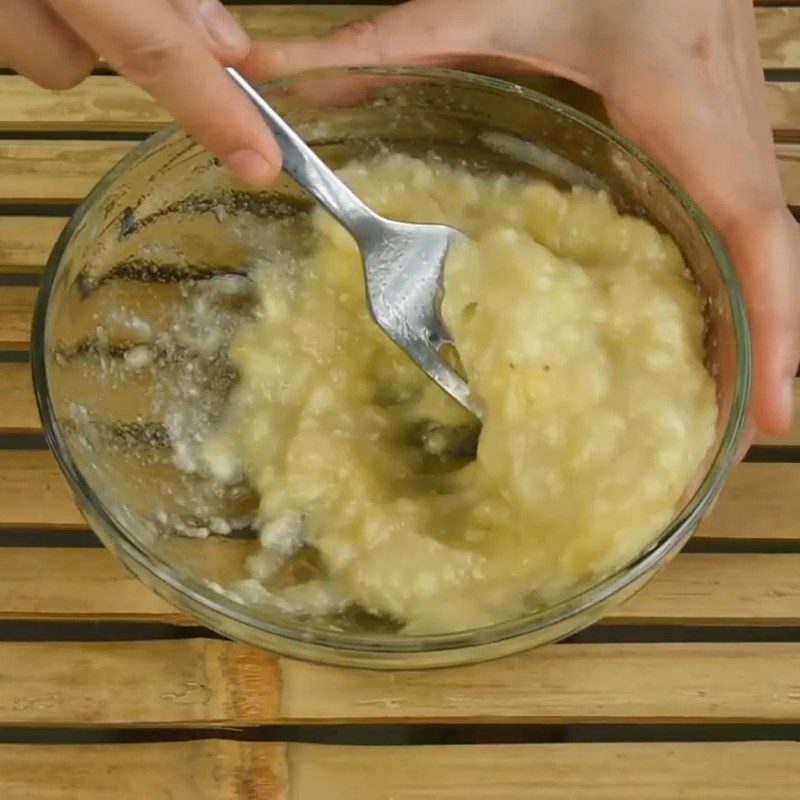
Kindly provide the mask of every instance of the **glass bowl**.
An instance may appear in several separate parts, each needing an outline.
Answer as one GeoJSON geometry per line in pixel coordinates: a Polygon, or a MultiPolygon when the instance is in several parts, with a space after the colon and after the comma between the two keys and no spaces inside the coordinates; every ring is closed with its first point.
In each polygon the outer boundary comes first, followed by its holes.
{"type": "Polygon", "coordinates": [[[700,210],[645,155],[601,124],[557,100],[504,81],[438,69],[368,68],[321,72],[264,86],[264,94],[333,167],[386,149],[413,154],[434,153],[447,161],[546,179],[562,187],[578,184],[605,188],[619,209],[645,218],[675,239],[706,299],[708,359],[717,381],[720,412],[715,443],[670,524],[632,561],[555,606],[490,627],[431,636],[403,635],[386,622],[353,610],[334,620],[301,619],[286,612],[245,607],[223,591],[256,546],[250,522],[254,498],[246,484],[220,489],[193,469],[191,446],[176,450],[175,440],[213,425],[237,376],[225,356],[230,333],[253,305],[247,275],[265,248],[300,239],[307,230],[310,200],[286,177],[264,192],[238,185],[213,158],[173,125],[141,143],[97,184],[69,222],[49,258],[35,310],[32,359],[35,390],[46,436],[85,516],[98,536],[141,580],[198,621],[223,634],[281,654],[334,664],[399,669],[477,662],[554,641],[583,628],[643,586],[683,545],[711,504],[733,462],[746,411],[750,376],[748,331],[740,291],[723,248],[700,210]]]}

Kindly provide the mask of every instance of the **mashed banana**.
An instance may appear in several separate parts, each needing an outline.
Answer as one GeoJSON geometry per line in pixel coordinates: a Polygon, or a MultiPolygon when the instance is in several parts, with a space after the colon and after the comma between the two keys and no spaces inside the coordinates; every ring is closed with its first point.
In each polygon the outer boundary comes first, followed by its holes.
{"type": "Polygon", "coordinates": [[[206,457],[217,478],[230,481],[243,472],[260,495],[262,554],[250,561],[251,577],[237,588],[245,602],[272,602],[295,611],[324,615],[353,603],[401,622],[408,633],[452,631],[498,622],[560,599],[587,579],[606,573],[636,555],[669,520],[713,439],[717,411],[714,382],[703,364],[703,319],[700,300],[673,242],[644,221],[619,214],[604,195],[577,189],[569,194],[543,182],[475,174],[440,163],[396,155],[344,169],[343,177],[366,202],[387,216],[414,221],[443,221],[464,231],[472,240],[448,259],[442,312],[486,417],[474,458],[466,457],[472,420],[385,337],[368,317],[359,255],[348,234],[322,212],[313,217],[317,238],[309,253],[287,270],[286,260],[260,270],[261,307],[256,320],[242,327],[231,352],[241,374],[222,433],[206,447],[206,457]],[[270,583],[277,570],[302,547],[314,548],[324,576],[280,589],[270,583]]]}

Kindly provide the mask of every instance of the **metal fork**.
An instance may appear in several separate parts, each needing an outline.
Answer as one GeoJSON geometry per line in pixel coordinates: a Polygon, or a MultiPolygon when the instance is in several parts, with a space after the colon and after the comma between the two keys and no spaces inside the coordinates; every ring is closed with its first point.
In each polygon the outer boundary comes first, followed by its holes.
{"type": "Polygon", "coordinates": [[[227,68],[229,75],[261,112],[282,152],[283,170],[308,192],[353,236],[360,250],[366,283],[368,309],[372,318],[386,335],[409,355],[442,389],[480,420],[482,411],[463,378],[440,357],[440,348],[453,342],[437,310],[442,271],[449,248],[464,236],[454,228],[436,224],[412,224],[384,218],[365,205],[334,173],[236,70],[227,68]]]}

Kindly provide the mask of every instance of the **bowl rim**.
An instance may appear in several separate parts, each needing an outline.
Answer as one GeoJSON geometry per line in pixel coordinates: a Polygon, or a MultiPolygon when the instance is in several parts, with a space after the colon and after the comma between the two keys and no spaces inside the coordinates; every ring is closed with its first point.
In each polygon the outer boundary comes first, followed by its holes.
{"type": "Polygon", "coordinates": [[[46,340],[49,304],[64,252],[86,215],[103,200],[106,190],[137,160],[180,130],[174,122],[141,141],[100,179],[76,209],[54,245],[45,267],[33,314],[31,341],[31,365],[35,397],[46,440],[82,509],[88,507],[91,516],[115,536],[114,550],[165,585],[192,609],[192,605],[270,637],[270,648],[281,652],[280,642],[286,640],[292,655],[300,645],[311,659],[331,660],[324,652],[388,657],[480,648],[514,639],[525,640],[533,634],[556,626],[595,608],[643,578],[687,539],[717,494],[734,463],[747,412],[751,378],[750,336],[741,290],[727,253],[708,219],[677,182],[639,148],[596,119],[560,101],[507,80],[450,69],[412,66],[375,67],[363,66],[316,70],[264,83],[261,90],[283,89],[312,76],[330,77],[339,74],[421,78],[514,94],[556,113],[606,139],[645,167],[677,201],[694,223],[713,256],[726,288],[735,334],[737,369],[730,411],[718,449],[693,494],[644,551],[586,589],[544,610],[485,627],[431,635],[359,634],[281,624],[250,613],[248,609],[204,582],[182,576],[177,570],[126,533],[83,476],[69,452],[56,418],[48,386],[46,362],[46,340]]]}

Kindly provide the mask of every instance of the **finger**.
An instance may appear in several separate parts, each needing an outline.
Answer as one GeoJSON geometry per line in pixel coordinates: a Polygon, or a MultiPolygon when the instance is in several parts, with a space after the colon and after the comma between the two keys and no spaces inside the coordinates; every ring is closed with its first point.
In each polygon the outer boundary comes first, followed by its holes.
{"type": "Polygon", "coordinates": [[[200,32],[166,0],[139,0],[135,4],[123,0],[51,0],[53,6],[78,34],[123,75],[150,93],[170,111],[178,123],[198,142],[218,156],[230,170],[249,183],[263,185],[273,180],[280,168],[280,153],[265,124],[251,103],[232,82],[200,32]]]}
{"type": "MultiPolygon", "coordinates": [[[[413,0],[370,18],[356,21],[332,31],[326,36],[315,41],[291,42],[254,42],[249,56],[239,66],[251,80],[258,81],[283,77],[305,71],[348,66],[409,65],[413,64],[465,66],[488,69],[489,63],[497,60],[497,54],[492,53],[488,35],[493,23],[488,14],[488,5],[482,0],[413,0]]],[[[333,76],[314,76],[294,85],[291,90],[318,105],[339,105],[359,102],[368,97],[379,87],[413,81],[412,77],[338,74],[333,76]]]]}
{"type": "Polygon", "coordinates": [[[636,81],[606,96],[608,110],[615,127],[661,162],[680,181],[720,233],[741,284],[751,332],[753,367],[751,412],[759,428],[768,433],[780,433],[790,425],[793,409],[792,383],[800,346],[800,263],[796,227],[784,204],[766,112],[753,98],[759,98],[761,75],[750,77],[751,93],[744,91],[746,79],[726,81],[724,92],[711,93],[694,71],[668,78],[655,72],[640,74],[636,81]]]}
{"type": "Polygon", "coordinates": [[[521,2],[515,0],[413,0],[392,8],[369,19],[359,20],[334,30],[321,40],[306,42],[255,42],[248,58],[241,66],[255,81],[281,77],[307,70],[348,66],[405,65],[462,66],[480,71],[519,70],[549,73],[570,79],[593,89],[595,80],[565,58],[563,47],[543,47],[549,36],[556,43],[564,37],[557,36],[567,15],[553,14],[547,3],[531,4],[524,9],[525,24],[520,27],[521,2]]]}
{"type": "Polygon", "coordinates": [[[16,70],[41,86],[51,89],[68,89],[80,83],[91,71],[97,61],[96,57],[67,26],[62,23],[43,0],[3,0],[0,4],[0,53],[16,70]]]}
{"type": "Polygon", "coordinates": [[[796,224],[787,210],[782,208],[757,216],[743,219],[722,233],[737,270],[746,301],[751,332],[753,363],[753,389],[751,411],[760,429],[768,433],[780,433],[789,426],[793,412],[795,375],[800,354],[800,246],[796,224]]]}
{"type": "Polygon", "coordinates": [[[255,42],[250,55],[242,66],[254,79],[276,78],[311,69],[346,66],[415,64],[449,64],[462,63],[481,54],[492,56],[487,36],[489,17],[488,3],[457,0],[416,0],[392,8],[370,19],[359,20],[337,29],[318,41],[296,42],[255,42]]]}
{"type": "Polygon", "coordinates": [[[237,65],[249,54],[251,46],[250,38],[230,11],[217,0],[170,0],[171,3],[182,16],[189,21],[204,38],[212,51],[223,64],[237,65]]]}

